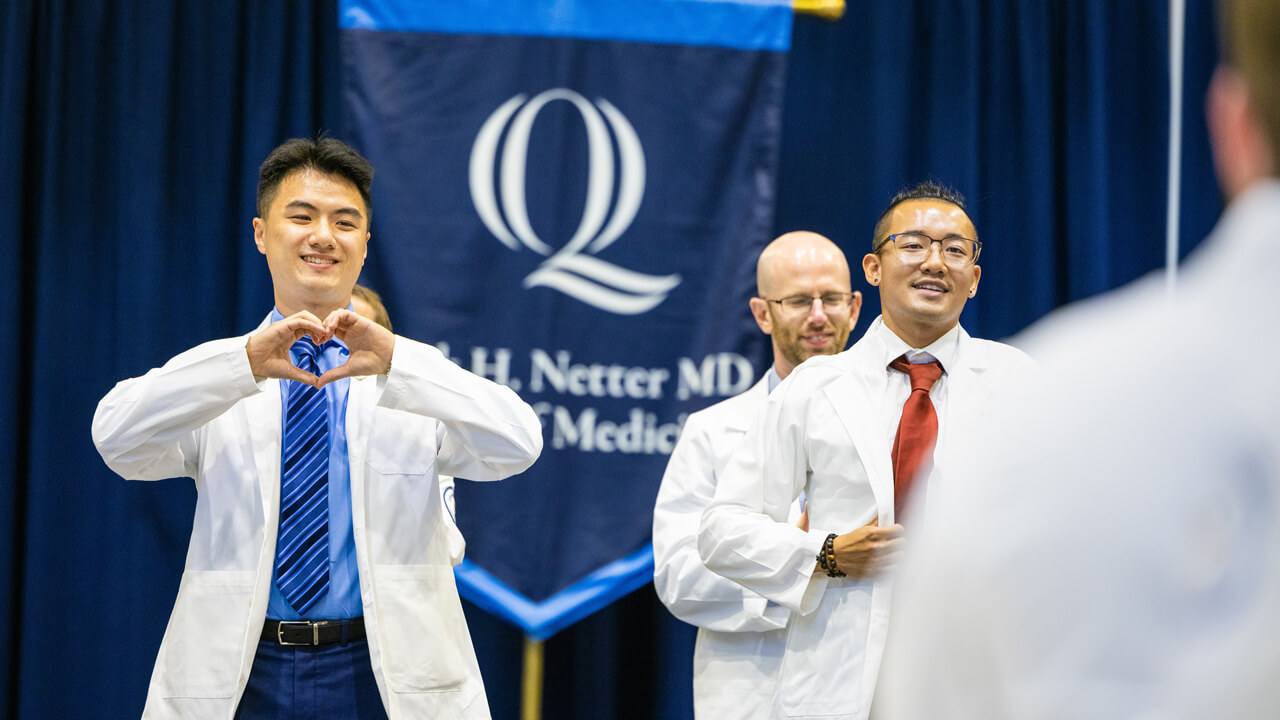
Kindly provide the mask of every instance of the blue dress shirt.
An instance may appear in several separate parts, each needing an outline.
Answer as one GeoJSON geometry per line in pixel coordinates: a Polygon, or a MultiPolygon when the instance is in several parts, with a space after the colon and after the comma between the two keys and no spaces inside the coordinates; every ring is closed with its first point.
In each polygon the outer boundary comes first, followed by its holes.
{"type": "Polygon", "coordinates": [[[776,371],[776,367],[771,365],[766,373],[767,381],[767,390],[770,395],[773,391],[782,380],[776,371]]]}
{"type": "MultiPolygon", "coordinates": [[[[304,618],[285,600],[275,581],[275,569],[267,611],[267,618],[282,620],[296,620],[347,619],[363,615],[353,529],[349,462],[345,421],[350,381],[345,378],[324,386],[329,404],[330,450],[328,487],[329,503],[329,590],[308,610],[308,617],[304,618]]],[[[345,363],[349,354],[345,345],[335,338],[322,349],[317,360],[321,373],[345,363]]],[[[288,381],[281,380],[280,385],[282,408],[287,406],[288,381]]],[[[274,307],[269,318],[273,323],[285,318],[274,307]]],[[[296,364],[298,359],[295,353],[292,357],[296,364]]],[[[283,411],[281,419],[283,433],[283,411]]]]}

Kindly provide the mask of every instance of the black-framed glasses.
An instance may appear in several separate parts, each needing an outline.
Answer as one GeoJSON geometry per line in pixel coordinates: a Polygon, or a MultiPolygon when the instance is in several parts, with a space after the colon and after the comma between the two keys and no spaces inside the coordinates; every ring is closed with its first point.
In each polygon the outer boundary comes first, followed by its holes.
{"type": "Polygon", "coordinates": [[[761,298],[768,302],[777,304],[783,309],[791,313],[807,312],[812,309],[813,303],[817,301],[821,302],[824,312],[830,314],[846,311],[851,307],[853,293],[843,293],[834,292],[823,294],[819,296],[795,295],[780,299],[761,298]]]}
{"type": "Polygon", "coordinates": [[[943,261],[947,264],[956,267],[965,267],[975,264],[981,251],[982,245],[979,241],[957,236],[949,236],[940,240],[919,232],[905,232],[888,235],[873,251],[877,253],[887,244],[892,242],[901,258],[908,262],[921,262],[926,258],[934,242],[939,244],[943,261]]]}

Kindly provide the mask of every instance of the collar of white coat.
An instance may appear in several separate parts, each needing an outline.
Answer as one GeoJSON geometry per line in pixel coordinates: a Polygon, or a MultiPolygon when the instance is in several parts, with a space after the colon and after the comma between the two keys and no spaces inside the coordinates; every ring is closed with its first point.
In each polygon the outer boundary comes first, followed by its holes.
{"type": "Polygon", "coordinates": [[[949,373],[958,368],[957,361],[962,340],[967,340],[968,336],[958,323],[950,330],[925,348],[913,348],[900,338],[884,324],[880,315],[867,331],[868,335],[878,339],[880,345],[879,366],[886,368],[894,359],[905,354],[911,363],[924,363],[935,359],[940,362],[945,372],[949,373]]]}
{"type": "Polygon", "coordinates": [[[1229,267],[1258,262],[1259,258],[1267,258],[1276,251],[1275,240],[1276,229],[1280,227],[1280,178],[1268,178],[1253,183],[1234,198],[1224,211],[1222,216],[1209,238],[1199,246],[1185,264],[1187,270],[1199,265],[1229,267]]]}

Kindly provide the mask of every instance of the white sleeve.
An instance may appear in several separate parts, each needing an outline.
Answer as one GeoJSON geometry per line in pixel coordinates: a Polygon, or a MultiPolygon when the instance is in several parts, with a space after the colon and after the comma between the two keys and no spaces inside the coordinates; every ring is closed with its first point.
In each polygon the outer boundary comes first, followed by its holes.
{"type": "Polygon", "coordinates": [[[438,463],[438,472],[477,481],[498,480],[526,470],[540,454],[543,442],[541,425],[532,408],[510,389],[464,370],[446,358],[435,347],[397,336],[391,369],[386,378],[378,404],[383,407],[405,411],[437,419],[443,426],[438,463]]]}
{"type": "Polygon", "coordinates": [[[804,445],[808,402],[819,402],[817,394],[801,393],[794,382],[783,382],[770,396],[765,412],[753,423],[739,449],[718,479],[713,500],[702,514],[698,540],[699,556],[710,569],[792,610],[806,615],[816,609],[828,577],[815,572],[817,555],[827,534],[813,529],[806,533],[787,521],[789,509],[806,485],[809,466],[804,445]]]}
{"type": "Polygon", "coordinates": [[[219,416],[243,399],[262,391],[267,382],[254,380],[245,348],[246,336],[207,342],[183,353],[142,376],[121,381],[99,402],[92,422],[92,435],[98,451],[111,469],[127,479],[156,480],[179,476],[195,477],[198,463],[195,431],[219,416]]]}
{"type": "MultiPolygon", "coordinates": [[[[697,534],[702,511],[714,495],[716,482],[716,441],[737,445],[742,435],[728,436],[721,428],[709,427],[706,414],[696,413],[687,420],[664,474],[654,510],[653,536],[655,589],[660,599],[677,618],[700,627],[727,632],[776,630],[785,627],[789,616],[788,611],[736,583],[712,572],[702,562],[697,553],[697,534]]],[[[732,450],[720,447],[721,455],[732,450]]]]}

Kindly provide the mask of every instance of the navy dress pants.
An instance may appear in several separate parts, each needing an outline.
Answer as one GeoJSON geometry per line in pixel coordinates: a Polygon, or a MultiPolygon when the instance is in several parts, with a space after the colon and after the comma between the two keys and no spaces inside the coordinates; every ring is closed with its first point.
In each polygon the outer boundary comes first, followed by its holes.
{"type": "Polygon", "coordinates": [[[318,646],[282,646],[272,641],[260,641],[247,686],[236,712],[236,720],[385,720],[387,716],[380,697],[371,665],[366,638],[318,646]]]}

